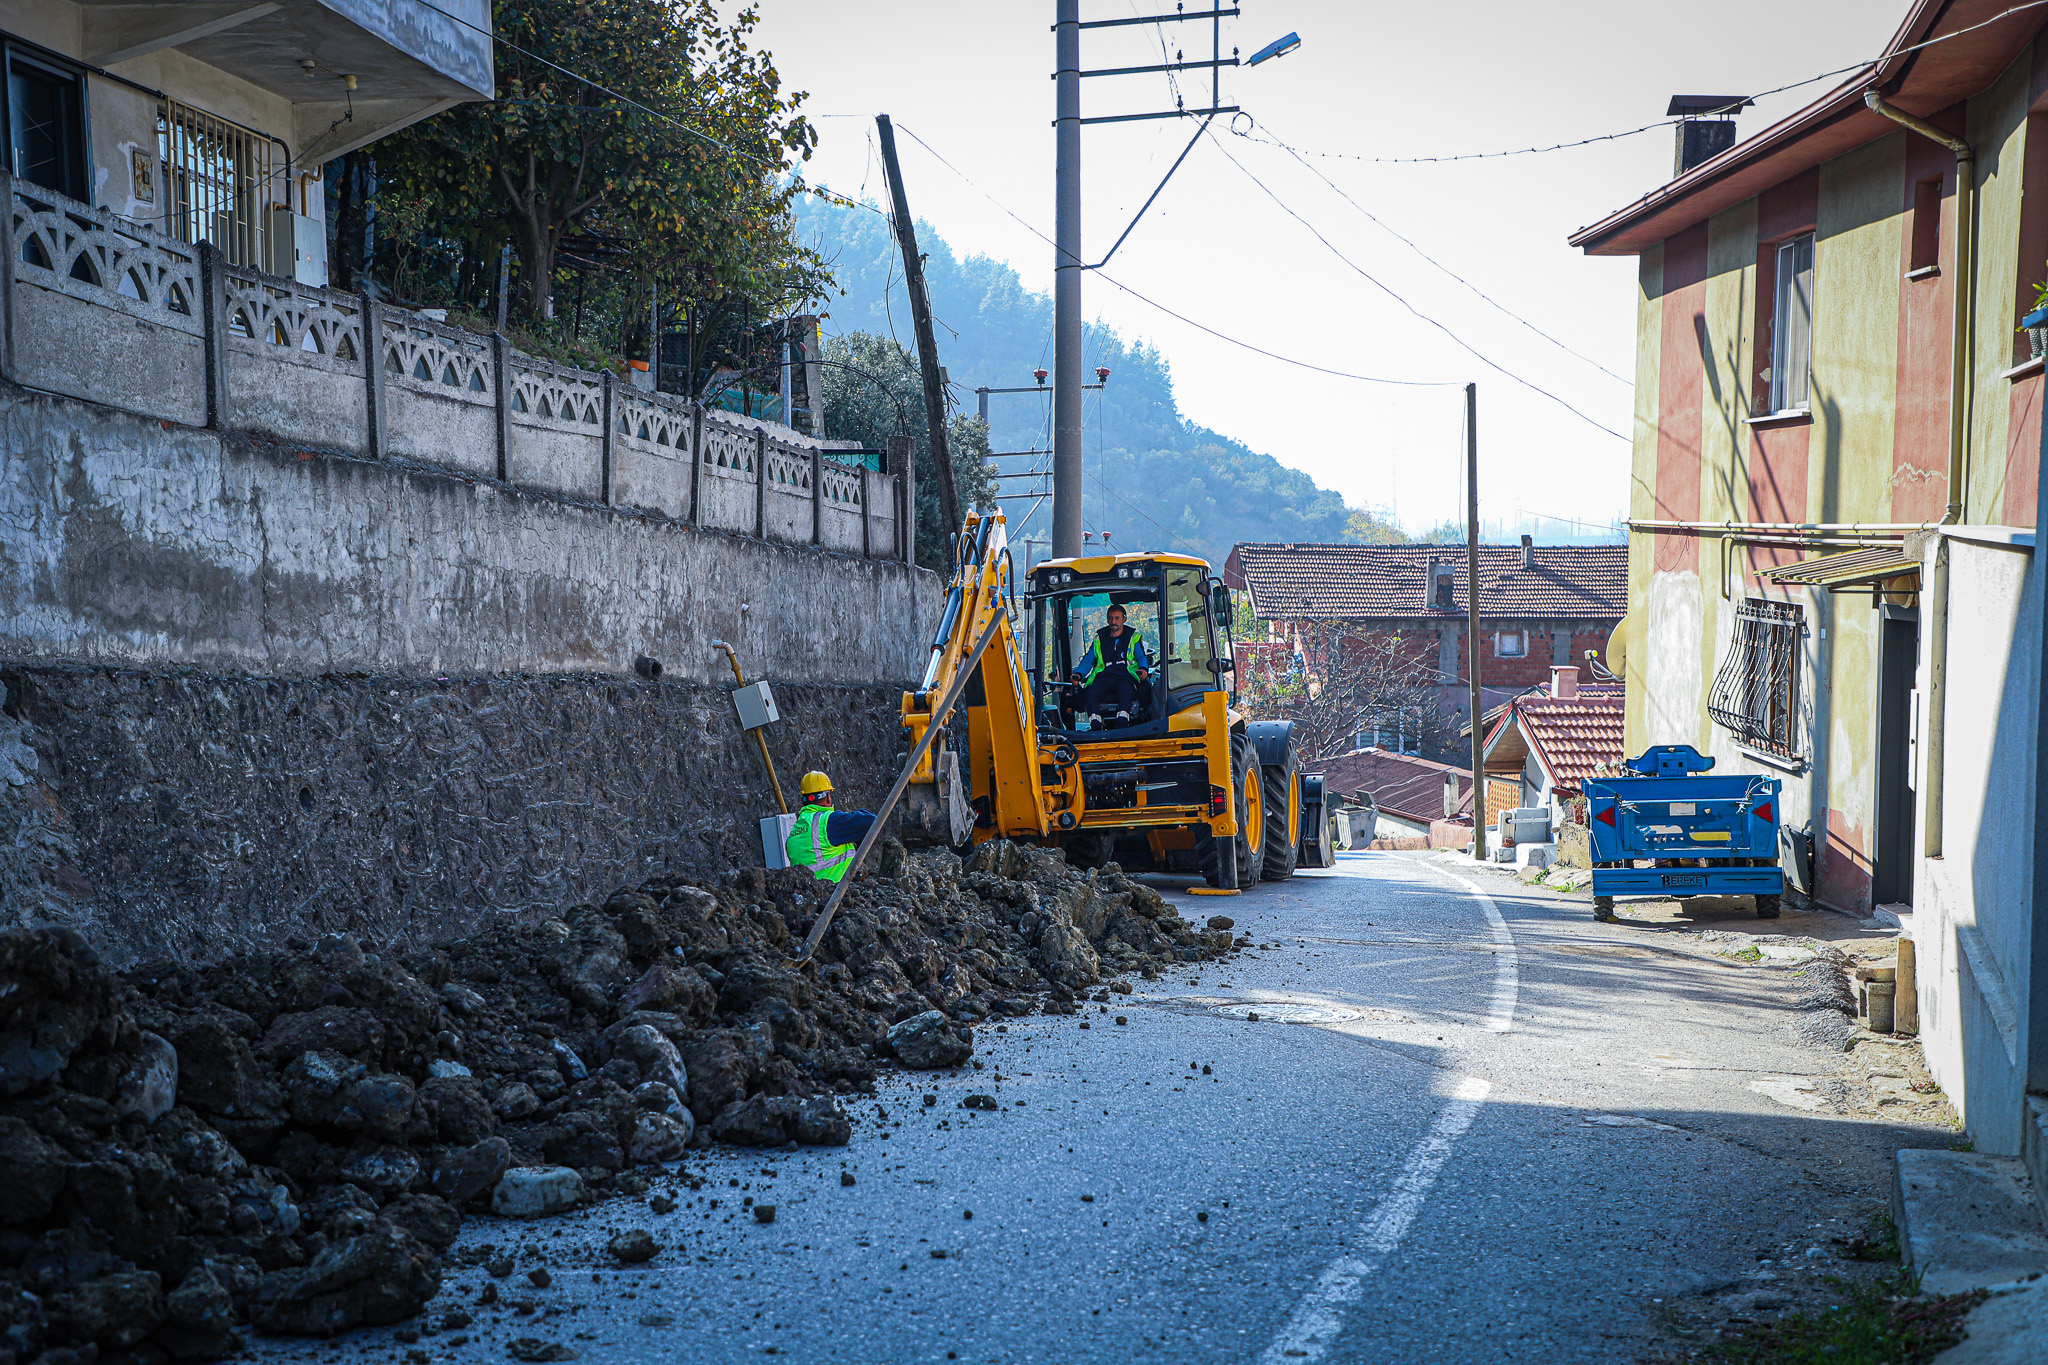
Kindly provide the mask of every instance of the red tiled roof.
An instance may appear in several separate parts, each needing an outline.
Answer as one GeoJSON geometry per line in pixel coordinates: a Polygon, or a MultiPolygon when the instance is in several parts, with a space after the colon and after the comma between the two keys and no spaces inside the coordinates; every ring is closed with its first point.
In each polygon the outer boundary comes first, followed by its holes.
{"type": "Polygon", "coordinates": [[[1443,819],[1443,794],[1447,774],[1458,781],[1459,813],[1469,816],[1471,810],[1470,771],[1419,757],[1366,748],[1337,756],[1320,765],[1328,791],[1350,796],[1369,792],[1378,808],[1400,818],[1423,823],[1443,819]]]}
{"type": "Polygon", "coordinates": [[[1543,692],[1516,698],[1512,707],[1518,726],[1557,789],[1576,791],[1587,778],[1600,775],[1622,762],[1625,685],[1617,684],[1580,684],[1576,698],[1560,699],[1543,692]]]}
{"type": "MultiPolygon", "coordinates": [[[[1224,574],[1231,587],[1249,590],[1255,615],[1261,619],[1403,619],[1463,617],[1467,612],[1466,553],[1462,547],[1442,545],[1363,546],[1340,544],[1241,543],[1232,550],[1224,574]],[[1432,559],[1452,569],[1454,606],[1434,605],[1430,577],[1432,559]]],[[[1480,546],[1480,607],[1483,616],[1498,618],[1567,618],[1618,621],[1626,612],[1628,547],[1624,545],[1535,546],[1533,569],[1525,568],[1520,546],[1480,546]]]]}

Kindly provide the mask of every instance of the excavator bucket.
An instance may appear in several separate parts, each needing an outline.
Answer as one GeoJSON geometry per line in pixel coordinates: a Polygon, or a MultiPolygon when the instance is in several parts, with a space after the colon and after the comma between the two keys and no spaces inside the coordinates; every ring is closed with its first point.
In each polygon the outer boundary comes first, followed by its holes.
{"type": "Polygon", "coordinates": [[[933,784],[914,783],[906,788],[897,808],[898,836],[906,845],[960,847],[968,842],[975,821],[957,753],[942,749],[934,760],[936,780],[933,784]]]}

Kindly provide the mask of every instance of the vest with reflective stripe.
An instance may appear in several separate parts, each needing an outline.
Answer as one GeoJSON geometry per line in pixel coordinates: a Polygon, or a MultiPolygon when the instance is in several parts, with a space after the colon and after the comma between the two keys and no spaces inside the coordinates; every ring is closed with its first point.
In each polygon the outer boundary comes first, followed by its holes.
{"type": "Polygon", "coordinates": [[[857,846],[851,843],[836,845],[829,842],[828,825],[834,808],[814,805],[801,809],[786,843],[786,853],[791,865],[809,869],[817,878],[831,882],[842,881],[849,870],[857,846]]]}
{"type": "Polygon", "coordinates": [[[1092,665],[1085,674],[1084,682],[1092,683],[1106,668],[1123,665],[1135,680],[1140,677],[1140,667],[1131,656],[1134,649],[1142,651],[1142,638],[1136,630],[1127,627],[1120,636],[1110,639],[1106,628],[1097,632],[1088,657],[1092,665]]]}

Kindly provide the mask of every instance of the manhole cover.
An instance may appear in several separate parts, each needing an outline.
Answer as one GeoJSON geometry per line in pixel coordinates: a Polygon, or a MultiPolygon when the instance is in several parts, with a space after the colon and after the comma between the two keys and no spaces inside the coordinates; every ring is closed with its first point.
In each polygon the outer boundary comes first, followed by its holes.
{"type": "MultiPolygon", "coordinates": [[[[1217,1012],[1226,1016],[1251,1021],[1308,1024],[1324,1024],[1359,1020],[1367,1017],[1365,1011],[1329,1005],[1276,1002],[1239,1004],[1218,1007],[1217,1012]]],[[[1376,1015],[1392,1018],[1381,1011],[1372,1011],[1376,1015]]]]}

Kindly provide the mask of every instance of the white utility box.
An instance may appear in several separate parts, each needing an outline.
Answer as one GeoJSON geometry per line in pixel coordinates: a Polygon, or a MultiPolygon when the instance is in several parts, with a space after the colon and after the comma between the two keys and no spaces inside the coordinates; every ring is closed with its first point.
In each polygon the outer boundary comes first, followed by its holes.
{"type": "Polygon", "coordinates": [[[265,267],[269,273],[314,286],[328,285],[325,222],[282,207],[272,207],[265,225],[265,267]]]}
{"type": "Polygon", "coordinates": [[[787,840],[794,826],[797,817],[793,814],[778,814],[762,818],[759,822],[764,855],[765,866],[771,871],[790,867],[787,855],[787,840]]]}
{"type": "Polygon", "coordinates": [[[741,727],[751,732],[779,720],[779,712],[769,684],[765,681],[758,681],[735,689],[731,693],[741,727]]]}

